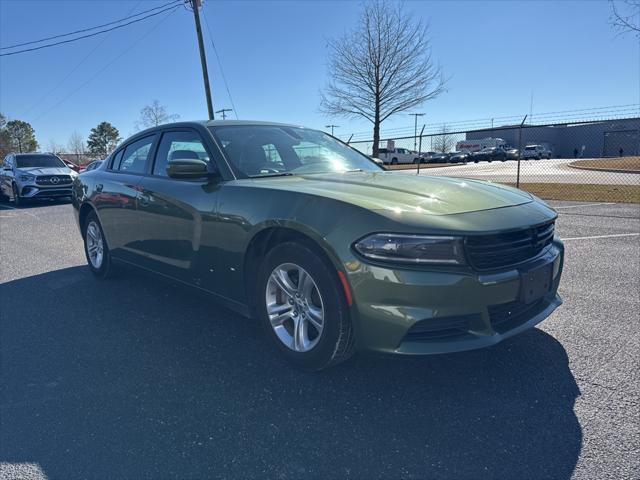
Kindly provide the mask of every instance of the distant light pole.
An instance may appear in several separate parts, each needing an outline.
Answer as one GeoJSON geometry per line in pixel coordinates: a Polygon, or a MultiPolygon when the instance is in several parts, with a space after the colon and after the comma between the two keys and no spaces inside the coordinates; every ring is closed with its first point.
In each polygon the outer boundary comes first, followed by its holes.
{"type": "Polygon", "coordinates": [[[334,128],[339,128],[339,125],[329,124],[331,125],[326,125],[325,128],[331,128],[331,135],[334,136],[334,128]]]}
{"type": "Polygon", "coordinates": [[[222,109],[217,111],[214,113],[219,113],[222,115],[222,119],[225,120],[226,120],[226,112],[230,112],[234,110],[233,109],[225,108],[222,109]]]}
{"type": "Polygon", "coordinates": [[[417,151],[417,118],[426,114],[424,113],[410,113],[409,115],[415,116],[414,117],[414,151],[417,151]]]}

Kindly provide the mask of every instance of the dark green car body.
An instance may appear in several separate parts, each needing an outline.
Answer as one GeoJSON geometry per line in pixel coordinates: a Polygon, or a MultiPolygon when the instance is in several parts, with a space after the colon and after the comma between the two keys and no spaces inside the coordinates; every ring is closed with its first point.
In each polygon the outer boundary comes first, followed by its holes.
{"type": "Polygon", "coordinates": [[[189,130],[199,133],[217,167],[217,175],[199,179],[177,179],[152,175],[153,151],[144,171],[134,174],[112,171],[110,165],[118,150],[98,169],[80,175],[75,181],[73,203],[80,227],[91,212],[95,212],[103,228],[106,241],[114,258],[173,278],[213,294],[220,302],[244,315],[251,316],[256,270],[269,247],[286,240],[301,239],[315,244],[345,283],[342,289],[347,300],[357,349],[384,353],[421,354],[452,352],[488,346],[529,328],[544,320],[562,302],[557,294],[565,248],[552,231],[556,213],[543,202],[525,192],[508,187],[480,181],[405,174],[383,170],[257,178],[237,178],[210,128],[235,122],[185,122],[143,131],[125,142],[125,146],[147,136],[161,136],[163,132],[189,130]],[[395,264],[364,258],[353,246],[358,240],[377,232],[417,235],[453,235],[464,238],[467,258],[473,248],[478,262],[469,261],[464,265],[395,264]],[[512,264],[480,266],[482,247],[495,256],[496,251],[477,243],[486,239],[499,246],[503,239],[540,239],[544,231],[552,236],[538,249],[532,248],[530,257],[512,264]],[[546,267],[551,275],[550,283],[541,291],[534,273],[546,267]]]}

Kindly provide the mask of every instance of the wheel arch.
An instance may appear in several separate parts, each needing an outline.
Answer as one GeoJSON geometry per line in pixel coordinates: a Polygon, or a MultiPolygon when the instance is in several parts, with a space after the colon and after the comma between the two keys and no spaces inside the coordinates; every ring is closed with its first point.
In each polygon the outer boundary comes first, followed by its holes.
{"type": "Polygon", "coordinates": [[[266,223],[255,229],[247,244],[245,251],[243,265],[243,284],[248,305],[252,308],[252,300],[254,296],[255,278],[260,266],[261,261],[268,252],[277,245],[289,241],[295,241],[303,244],[311,249],[332,266],[337,280],[339,282],[338,271],[342,271],[342,265],[336,253],[322,239],[321,235],[308,227],[291,222],[272,221],[266,223]]]}
{"type": "MultiPolygon", "coordinates": [[[[89,202],[84,201],[80,206],[78,210],[78,223],[81,231],[84,236],[84,230],[86,221],[89,215],[93,212],[102,226],[102,223],[98,211],[94,205],[89,202]]],[[[106,238],[106,232],[103,232],[103,236],[104,234],[106,238]]]]}

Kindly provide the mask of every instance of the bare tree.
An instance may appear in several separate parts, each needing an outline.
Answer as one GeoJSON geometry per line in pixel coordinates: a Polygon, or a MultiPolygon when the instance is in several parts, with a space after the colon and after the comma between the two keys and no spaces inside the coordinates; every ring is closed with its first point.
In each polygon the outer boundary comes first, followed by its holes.
{"type": "Polygon", "coordinates": [[[165,106],[160,104],[158,100],[153,100],[153,102],[140,110],[140,119],[136,124],[139,129],[152,127],[171,122],[179,118],[179,115],[175,114],[168,114],[165,106]]]}
{"type": "Polygon", "coordinates": [[[610,0],[611,10],[610,22],[614,28],[618,29],[622,33],[631,33],[640,38],[640,0],[623,0],[625,1],[610,0]]]}
{"type": "Polygon", "coordinates": [[[392,115],[409,110],[438,95],[444,90],[444,80],[440,68],[433,63],[426,25],[405,13],[400,6],[392,6],[383,0],[374,1],[364,4],[359,23],[351,32],[328,42],[329,54],[329,82],[322,93],[320,110],[329,115],[364,118],[373,124],[373,157],[378,155],[381,124],[392,115]]]}
{"type": "Polygon", "coordinates": [[[454,148],[455,144],[455,140],[454,136],[449,133],[450,131],[446,125],[444,125],[440,131],[438,136],[434,137],[433,142],[433,147],[434,151],[444,153],[448,152],[454,148]]]}
{"type": "Polygon", "coordinates": [[[53,139],[51,139],[47,145],[46,150],[47,148],[47,151],[56,155],[57,155],[64,152],[64,146],[58,143],[53,139]]]}
{"type": "Polygon", "coordinates": [[[84,138],[75,130],[71,135],[67,144],[67,149],[69,153],[75,154],[76,158],[76,164],[80,164],[80,156],[83,156],[85,152],[85,143],[84,138]]]}

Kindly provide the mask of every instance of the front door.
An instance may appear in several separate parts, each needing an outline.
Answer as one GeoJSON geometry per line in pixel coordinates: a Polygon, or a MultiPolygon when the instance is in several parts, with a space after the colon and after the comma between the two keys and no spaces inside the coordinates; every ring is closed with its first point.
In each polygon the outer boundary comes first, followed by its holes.
{"type": "Polygon", "coordinates": [[[211,173],[218,170],[211,154],[197,131],[189,129],[164,131],[160,140],[151,174],[144,177],[139,185],[138,215],[140,236],[137,247],[142,253],[144,266],[190,283],[206,288],[210,278],[215,271],[215,255],[208,253],[201,243],[202,233],[212,227],[216,221],[216,217],[219,177],[211,176],[195,179],[178,179],[168,177],[166,167],[171,160],[200,159],[209,163],[211,173]]]}
{"type": "Polygon", "coordinates": [[[152,154],[157,135],[153,134],[131,142],[120,149],[111,157],[108,171],[101,175],[97,181],[95,187],[96,192],[93,201],[96,206],[109,248],[114,256],[128,261],[137,262],[139,255],[138,247],[139,235],[137,216],[137,205],[139,193],[139,184],[145,173],[152,154]]]}

